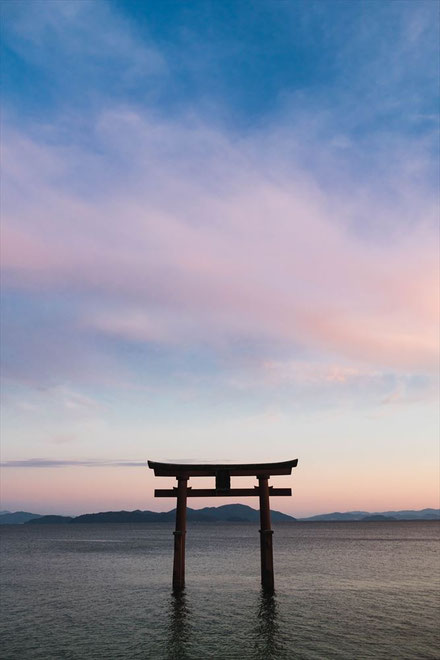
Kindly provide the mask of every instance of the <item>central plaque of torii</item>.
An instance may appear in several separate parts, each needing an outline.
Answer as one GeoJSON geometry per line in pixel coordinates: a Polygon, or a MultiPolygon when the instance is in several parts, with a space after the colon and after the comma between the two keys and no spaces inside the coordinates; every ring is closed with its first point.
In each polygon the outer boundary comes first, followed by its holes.
{"type": "Polygon", "coordinates": [[[289,461],[270,463],[248,464],[179,464],[148,461],[148,465],[156,476],[177,478],[177,487],[170,489],[158,489],[154,491],[155,497],[177,497],[174,540],[173,588],[178,590],[184,588],[185,578],[185,546],[187,497],[242,497],[259,496],[260,520],[261,580],[264,590],[274,590],[272,535],[269,496],[292,496],[291,488],[275,488],[269,485],[269,477],[277,475],[290,475],[293,468],[297,466],[298,460],[294,459],[289,461]],[[190,477],[215,477],[215,488],[201,489],[194,489],[187,484],[190,477]],[[231,488],[231,477],[256,476],[259,485],[252,488],[231,488]]]}

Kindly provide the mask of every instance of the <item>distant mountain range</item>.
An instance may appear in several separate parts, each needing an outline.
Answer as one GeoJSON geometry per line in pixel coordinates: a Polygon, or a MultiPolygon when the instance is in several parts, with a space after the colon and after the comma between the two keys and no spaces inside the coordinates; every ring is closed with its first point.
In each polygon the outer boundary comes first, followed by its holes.
{"type": "Polygon", "coordinates": [[[440,520],[440,509],[427,508],[420,510],[405,510],[378,512],[357,511],[343,512],[335,512],[326,514],[322,514],[300,519],[302,521],[322,522],[345,521],[362,521],[399,520],[440,520]]]}
{"type": "MultiPolygon", "coordinates": [[[[50,516],[34,517],[26,522],[30,524],[47,524],[66,523],[70,524],[111,523],[173,522],[175,518],[175,509],[167,512],[131,511],[104,512],[93,514],[84,514],[76,517],[58,516],[50,516]]],[[[245,505],[237,504],[231,504],[218,507],[208,507],[198,510],[187,508],[187,520],[193,522],[259,522],[259,511],[245,505]]],[[[292,516],[276,511],[272,511],[272,521],[277,522],[291,522],[296,520],[292,516]]]]}
{"type": "Polygon", "coordinates": [[[3,512],[0,515],[0,524],[23,524],[28,522],[29,520],[42,517],[40,514],[29,513],[29,512],[18,511],[13,513],[9,512],[3,512]]]}
{"type": "MultiPolygon", "coordinates": [[[[171,522],[175,520],[175,508],[167,512],[137,511],[116,511],[85,514],[76,517],[57,515],[44,515],[27,512],[1,512],[0,517],[0,524],[65,524],[116,523],[171,522]]],[[[427,508],[419,511],[409,510],[378,512],[355,511],[347,512],[337,512],[296,519],[289,515],[276,511],[271,511],[272,522],[304,522],[367,521],[432,520],[440,520],[440,509],[427,508]]],[[[202,509],[187,509],[187,517],[189,522],[259,522],[259,511],[248,506],[240,504],[230,504],[217,507],[206,507],[202,509]]]]}

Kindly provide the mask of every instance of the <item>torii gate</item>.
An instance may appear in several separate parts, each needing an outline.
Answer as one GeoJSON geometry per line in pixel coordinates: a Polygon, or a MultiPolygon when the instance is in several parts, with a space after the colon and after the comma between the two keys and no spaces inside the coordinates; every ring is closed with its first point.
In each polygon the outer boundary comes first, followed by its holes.
{"type": "Polygon", "coordinates": [[[148,461],[148,465],[156,476],[177,478],[177,488],[167,489],[156,489],[154,493],[155,497],[177,497],[176,522],[174,539],[173,589],[183,589],[185,581],[185,546],[187,497],[216,497],[235,496],[240,497],[259,496],[260,516],[261,581],[264,589],[274,590],[273,556],[269,496],[292,496],[291,488],[275,488],[267,484],[271,475],[290,475],[293,468],[297,466],[298,460],[294,459],[286,462],[251,464],[177,464],[148,461]],[[231,488],[230,482],[231,476],[256,476],[260,485],[253,488],[231,488]],[[216,478],[215,489],[195,489],[188,487],[187,483],[190,477],[212,477],[216,478]]]}

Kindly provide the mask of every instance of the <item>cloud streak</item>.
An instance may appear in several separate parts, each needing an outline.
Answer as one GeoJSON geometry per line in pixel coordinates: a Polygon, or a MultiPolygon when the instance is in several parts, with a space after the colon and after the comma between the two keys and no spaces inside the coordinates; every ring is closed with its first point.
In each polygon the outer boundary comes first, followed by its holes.
{"type": "MultiPolygon", "coordinates": [[[[392,209],[385,193],[377,190],[372,180],[361,185],[355,179],[347,180],[344,192],[333,190],[293,160],[287,167],[273,155],[269,168],[262,156],[268,142],[258,138],[236,145],[230,136],[203,127],[159,123],[131,111],[102,115],[96,127],[96,139],[121,162],[119,175],[103,191],[99,175],[93,198],[64,188],[65,179],[89,156],[81,150],[73,154],[15,135],[6,138],[5,176],[10,193],[4,220],[4,276],[6,285],[27,291],[60,292],[80,296],[76,322],[80,332],[94,332],[132,342],[184,345],[206,342],[214,347],[243,338],[254,342],[262,340],[324,353],[330,351],[345,359],[361,360],[372,365],[405,369],[431,369],[438,349],[435,327],[438,320],[437,257],[434,195],[407,179],[403,162],[401,187],[396,190],[397,173],[391,173],[388,187],[395,195],[392,209]],[[374,225],[383,213],[387,215],[387,242],[375,236],[374,225]],[[128,156],[115,136],[123,135],[130,148],[128,156]],[[129,161],[131,182],[127,185],[123,163],[129,161]],[[25,186],[29,192],[25,199],[18,193],[25,186]],[[61,180],[57,162],[63,161],[61,180]]],[[[96,176],[94,167],[82,177],[96,176]]]]}
{"type": "Polygon", "coordinates": [[[147,465],[146,461],[113,460],[97,459],[81,459],[77,460],[34,458],[29,459],[17,460],[10,460],[0,463],[1,467],[6,468],[51,468],[74,467],[89,467],[93,468],[100,467],[141,467],[145,468],[147,465]]]}
{"type": "MultiPolygon", "coordinates": [[[[127,91],[143,79],[167,76],[167,64],[159,49],[147,40],[140,38],[133,26],[123,15],[113,12],[109,3],[90,0],[74,3],[58,0],[35,0],[24,12],[12,6],[5,8],[4,16],[5,26],[4,39],[16,55],[31,63],[36,73],[40,70],[50,71],[52,95],[56,90],[70,96],[82,89],[85,102],[98,102],[98,89],[103,93],[113,79],[113,93],[127,91]],[[94,98],[88,91],[84,94],[84,86],[90,86],[94,91],[94,98]],[[57,53],[56,57],[47,57],[47,52],[57,53]],[[65,75],[67,69],[71,72],[69,76],[65,75]]],[[[45,87],[44,77],[41,82],[45,87]]]]}

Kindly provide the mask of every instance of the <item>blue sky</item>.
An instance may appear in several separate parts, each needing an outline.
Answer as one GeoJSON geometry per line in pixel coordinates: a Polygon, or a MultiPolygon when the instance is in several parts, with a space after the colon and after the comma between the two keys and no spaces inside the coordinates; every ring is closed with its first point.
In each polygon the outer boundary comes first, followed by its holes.
{"type": "Polygon", "coordinates": [[[4,507],[72,512],[110,508],[161,508],[152,500],[153,477],[141,465],[144,459],[255,460],[299,458],[294,499],[276,505],[297,514],[337,508],[383,509],[434,506],[438,497],[438,418],[436,409],[438,370],[438,3],[430,0],[245,2],[3,2],[3,275],[3,417],[4,507]],[[57,467],[41,467],[46,460],[58,460],[57,467]]]}

